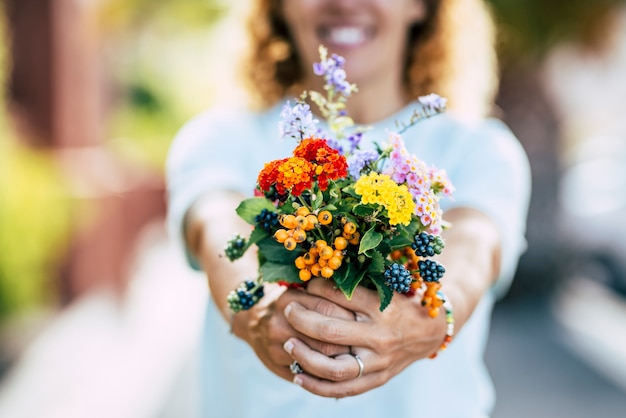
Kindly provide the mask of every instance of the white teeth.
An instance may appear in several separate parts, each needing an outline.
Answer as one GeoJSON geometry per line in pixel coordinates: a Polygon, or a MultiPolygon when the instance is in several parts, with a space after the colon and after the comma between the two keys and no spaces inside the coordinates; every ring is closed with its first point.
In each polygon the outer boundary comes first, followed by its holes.
{"type": "Polygon", "coordinates": [[[366,40],[366,35],[363,29],[351,27],[345,28],[336,28],[329,30],[328,37],[331,42],[338,44],[348,45],[352,45],[357,44],[362,42],[366,40]]]}

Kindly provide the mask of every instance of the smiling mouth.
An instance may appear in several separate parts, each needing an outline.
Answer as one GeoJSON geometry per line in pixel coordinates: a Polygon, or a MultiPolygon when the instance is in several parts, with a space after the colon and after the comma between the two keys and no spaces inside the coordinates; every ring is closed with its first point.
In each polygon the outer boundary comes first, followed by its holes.
{"type": "Polygon", "coordinates": [[[338,46],[352,46],[359,45],[370,39],[373,35],[373,30],[364,27],[350,26],[338,26],[334,27],[328,26],[323,26],[318,29],[318,36],[322,42],[338,46]]]}

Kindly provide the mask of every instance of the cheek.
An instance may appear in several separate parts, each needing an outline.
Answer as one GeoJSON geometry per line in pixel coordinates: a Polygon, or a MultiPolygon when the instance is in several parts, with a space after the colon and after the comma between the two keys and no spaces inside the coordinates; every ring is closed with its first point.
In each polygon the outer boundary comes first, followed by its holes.
{"type": "Polygon", "coordinates": [[[318,58],[317,55],[318,40],[315,27],[312,19],[319,11],[309,3],[313,2],[298,0],[283,0],[283,15],[297,49],[299,50],[301,58],[306,62],[311,61],[311,63],[318,58]]]}
{"type": "Polygon", "coordinates": [[[319,2],[299,0],[282,0],[282,8],[283,16],[289,27],[294,30],[300,26],[306,26],[308,22],[310,22],[311,18],[319,14],[319,2]]]}
{"type": "Polygon", "coordinates": [[[403,15],[406,22],[409,25],[423,21],[426,17],[427,10],[426,9],[425,0],[408,0],[405,6],[403,15]]]}

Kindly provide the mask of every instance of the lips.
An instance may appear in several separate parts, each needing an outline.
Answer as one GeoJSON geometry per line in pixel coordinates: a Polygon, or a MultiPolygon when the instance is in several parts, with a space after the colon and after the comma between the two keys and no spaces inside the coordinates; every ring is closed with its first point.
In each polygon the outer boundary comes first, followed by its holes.
{"type": "Polygon", "coordinates": [[[373,29],[362,26],[322,26],[317,29],[318,36],[323,43],[343,47],[355,46],[360,45],[372,38],[374,33],[373,29]]]}

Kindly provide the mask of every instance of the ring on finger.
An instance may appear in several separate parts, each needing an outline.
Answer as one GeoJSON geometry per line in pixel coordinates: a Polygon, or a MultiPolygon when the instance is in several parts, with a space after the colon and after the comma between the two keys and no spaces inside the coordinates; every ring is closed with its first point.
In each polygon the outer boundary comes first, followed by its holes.
{"type": "Polygon", "coordinates": [[[357,363],[359,367],[359,371],[357,377],[358,378],[362,377],[362,376],[364,372],[364,364],[361,358],[356,354],[352,354],[352,355],[357,362],[357,363]]]}
{"type": "Polygon", "coordinates": [[[301,374],[303,373],[303,369],[302,368],[298,362],[294,360],[290,365],[289,368],[292,374],[301,374]]]}

